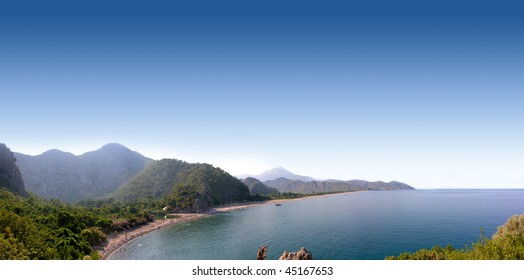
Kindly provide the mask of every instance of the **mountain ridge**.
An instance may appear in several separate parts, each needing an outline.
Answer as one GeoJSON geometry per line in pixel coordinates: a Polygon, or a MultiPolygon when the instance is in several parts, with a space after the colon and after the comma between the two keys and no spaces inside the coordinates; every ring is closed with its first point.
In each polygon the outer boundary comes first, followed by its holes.
{"type": "Polygon", "coordinates": [[[72,202],[89,198],[102,198],[115,190],[121,185],[144,169],[152,160],[120,144],[112,143],[102,146],[99,150],[90,151],[78,156],[56,149],[49,150],[39,155],[32,156],[19,153],[15,153],[19,167],[25,182],[27,190],[45,198],[57,199],[68,202],[72,202]]]}
{"type": "Polygon", "coordinates": [[[414,188],[404,183],[393,181],[387,182],[379,181],[371,182],[363,180],[352,180],[344,181],[338,180],[316,181],[312,181],[306,182],[298,180],[293,180],[281,177],[274,180],[265,181],[264,184],[270,187],[275,188],[280,192],[303,193],[308,194],[315,193],[338,192],[365,191],[363,190],[413,190],[414,188]]]}
{"type": "MultiPolygon", "coordinates": [[[[85,199],[107,198],[114,194],[120,187],[125,185],[141,174],[151,164],[158,162],[148,158],[118,143],[109,143],[96,150],[77,155],[56,149],[52,149],[35,156],[14,153],[22,178],[25,183],[25,189],[45,198],[56,199],[68,202],[73,202],[85,199]]],[[[371,182],[360,180],[343,181],[339,180],[320,180],[307,176],[297,175],[281,167],[277,167],[252,177],[252,179],[242,181],[252,193],[268,195],[280,192],[312,193],[321,192],[333,192],[363,190],[384,190],[411,189],[408,185],[394,181],[387,183],[379,181],[371,182]]],[[[152,197],[157,197],[158,193],[153,193],[152,197]]],[[[165,186],[162,194],[166,195],[165,186]]],[[[172,170],[168,172],[177,172],[172,170]]]]}
{"type": "Polygon", "coordinates": [[[255,178],[268,187],[276,189],[280,192],[303,193],[307,194],[311,193],[338,192],[366,190],[403,190],[414,189],[414,188],[404,183],[396,181],[385,182],[381,181],[370,182],[370,181],[354,179],[355,180],[344,180],[330,179],[326,180],[316,179],[312,177],[295,174],[281,167],[277,167],[264,172],[258,175],[243,175],[238,177],[245,176],[255,178]]]}

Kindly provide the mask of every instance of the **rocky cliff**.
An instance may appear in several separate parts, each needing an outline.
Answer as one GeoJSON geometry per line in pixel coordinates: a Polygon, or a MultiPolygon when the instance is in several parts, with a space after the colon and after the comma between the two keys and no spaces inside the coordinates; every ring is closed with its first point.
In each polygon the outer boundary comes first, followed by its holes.
{"type": "Polygon", "coordinates": [[[20,171],[15,163],[16,159],[10,149],[4,144],[0,144],[0,188],[6,188],[10,191],[17,194],[24,196],[29,196],[25,189],[24,182],[21,175],[20,171]]]}

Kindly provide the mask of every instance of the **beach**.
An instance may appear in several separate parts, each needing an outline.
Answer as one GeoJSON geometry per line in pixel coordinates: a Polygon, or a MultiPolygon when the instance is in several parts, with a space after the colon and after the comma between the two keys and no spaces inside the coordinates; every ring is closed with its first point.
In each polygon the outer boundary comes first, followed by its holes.
{"type": "Polygon", "coordinates": [[[168,214],[166,219],[156,220],[145,225],[127,230],[116,234],[110,234],[103,246],[95,247],[99,254],[101,259],[107,259],[115,252],[122,249],[121,247],[132,240],[156,230],[158,230],[172,225],[206,217],[214,214],[238,210],[253,207],[271,204],[278,204],[290,201],[294,201],[308,199],[337,195],[347,194],[349,193],[336,193],[332,194],[329,194],[310,196],[292,199],[280,199],[263,201],[236,203],[214,207],[208,211],[203,213],[194,213],[184,214],[178,213],[168,214]]]}

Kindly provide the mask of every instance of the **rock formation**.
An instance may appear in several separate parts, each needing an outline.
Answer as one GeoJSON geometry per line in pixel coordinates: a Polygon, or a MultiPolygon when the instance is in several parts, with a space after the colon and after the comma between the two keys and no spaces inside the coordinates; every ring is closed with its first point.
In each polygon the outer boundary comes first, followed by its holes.
{"type": "Polygon", "coordinates": [[[279,259],[280,260],[313,260],[313,256],[312,256],[311,252],[307,251],[303,246],[298,252],[289,252],[285,251],[279,259]]]}
{"type": "MultiPolygon", "coordinates": [[[[279,259],[280,260],[313,260],[313,258],[312,254],[303,247],[297,252],[290,252],[284,251],[282,255],[279,259]]],[[[267,245],[264,245],[258,249],[257,258],[257,260],[264,260],[266,259],[267,251],[267,245]]]]}
{"type": "Polygon", "coordinates": [[[258,249],[257,258],[257,260],[264,260],[266,259],[267,251],[267,245],[264,245],[264,246],[258,249]]]}
{"type": "Polygon", "coordinates": [[[15,163],[16,159],[10,149],[4,144],[0,144],[0,188],[6,188],[10,191],[17,194],[24,196],[28,196],[28,193],[26,192],[24,182],[21,175],[20,171],[15,163]]]}

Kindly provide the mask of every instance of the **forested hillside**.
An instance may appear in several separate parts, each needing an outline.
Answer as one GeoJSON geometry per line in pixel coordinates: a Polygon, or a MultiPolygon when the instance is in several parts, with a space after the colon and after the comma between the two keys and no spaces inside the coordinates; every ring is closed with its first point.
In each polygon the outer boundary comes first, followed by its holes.
{"type": "Polygon", "coordinates": [[[175,210],[189,212],[195,212],[206,211],[210,207],[223,204],[235,202],[241,202],[249,199],[250,195],[248,187],[239,180],[219,168],[216,168],[208,164],[193,164],[178,160],[170,159],[164,159],[153,163],[139,175],[116,191],[111,196],[118,200],[130,202],[134,202],[144,198],[159,199],[166,205],[168,205],[175,210]]]}
{"type": "Polygon", "coordinates": [[[98,205],[82,206],[75,206],[55,200],[49,201],[30,195],[27,199],[4,189],[0,189],[0,259],[59,259],[63,260],[90,259],[99,259],[98,253],[92,247],[105,241],[108,234],[128,228],[138,226],[154,219],[145,209],[145,205],[127,205],[109,200],[103,201],[98,201],[98,205]]]}

